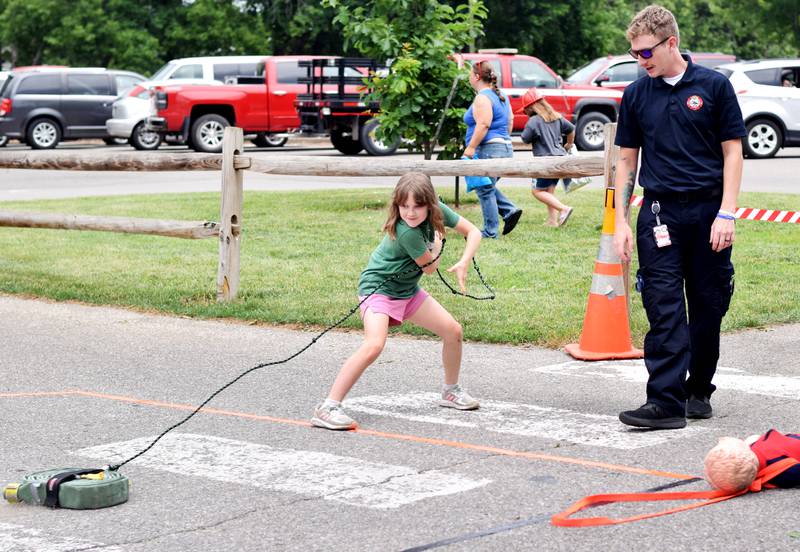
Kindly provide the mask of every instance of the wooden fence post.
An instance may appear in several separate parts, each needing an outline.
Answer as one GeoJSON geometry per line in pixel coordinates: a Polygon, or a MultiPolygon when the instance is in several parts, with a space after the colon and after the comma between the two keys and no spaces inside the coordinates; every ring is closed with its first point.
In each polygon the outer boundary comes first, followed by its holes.
{"type": "Polygon", "coordinates": [[[243,171],[234,167],[234,156],[239,155],[243,150],[243,132],[241,128],[233,127],[228,127],[224,130],[222,160],[222,177],[220,229],[219,238],[219,260],[217,280],[217,300],[221,302],[235,299],[238,291],[240,276],[240,246],[242,222],[243,187],[243,171]]]}

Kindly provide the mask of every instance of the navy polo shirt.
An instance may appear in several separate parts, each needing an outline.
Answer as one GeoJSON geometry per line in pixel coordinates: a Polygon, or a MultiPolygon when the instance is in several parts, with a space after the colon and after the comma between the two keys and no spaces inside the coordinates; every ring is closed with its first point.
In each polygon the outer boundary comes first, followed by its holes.
{"type": "Polygon", "coordinates": [[[682,79],[673,87],[660,78],[641,77],[625,89],[619,113],[615,144],[621,147],[642,149],[642,161],[639,182],[644,189],[653,193],[689,192],[719,188],[723,181],[723,155],[721,142],[746,136],[746,132],[740,108],[734,90],[728,79],[720,73],[695,64],[684,55],[688,65],[682,79]]]}

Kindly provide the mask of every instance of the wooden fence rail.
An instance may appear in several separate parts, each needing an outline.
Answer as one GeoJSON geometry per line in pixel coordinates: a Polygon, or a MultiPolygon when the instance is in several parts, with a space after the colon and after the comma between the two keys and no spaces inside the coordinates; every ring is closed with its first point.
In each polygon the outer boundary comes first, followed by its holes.
{"type": "Polygon", "coordinates": [[[156,235],[190,239],[212,238],[219,235],[219,224],[211,221],[179,221],[121,217],[75,215],[47,213],[35,213],[0,210],[0,227],[18,227],[100,231],[156,235]]]}
{"type": "Polygon", "coordinates": [[[0,168],[17,169],[97,171],[192,171],[207,170],[222,171],[220,222],[194,222],[128,218],[0,211],[0,226],[108,231],[188,238],[219,237],[219,260],[217,278],[217,299],[222,302],[234,299],[238,291],[242,226],[243,170],[269,174],[321,176],[397,176],[414,171],[433,176],[453,176],[466,175],[504,177],[551,178],[598,176],[609,173],[603,156],[532,157],[527,153],[516,159],[467,160],[447,161],[410,159],[401,157],[374,158],[308,157],[272,155],[258,159],[242,155],[243,134],[241,128],[229,127],[225,130],[222,155],[187,153],[127,153],[79,154],[56,151],[42,152],[0,152],[0,168]]]}
{"type": "MultiPolygon", "coordinates": [[[[233,156],[233,167],[237,170],[247,169],[256,172],[268,174],[321,176],[397,176],[414,171],[434,176],[452,176],[463,175],[538,178],[559,178],[603,175],[604,161],[602,155],[592,156],[534,157],[526,153],[524,158],[509,159],[439,161],[435,160],[418,160],[399,157],[376,158],[372,157],[352,158],[270,155],[267,160],[238,155],[233,156]]],[[[65,155],[58,152],[45,152],[35,155],[25,152],[0,153],[0,168],[96,171],[158,171],[221,170],[223,155],[142,153],[142,154],[65,155]]]]}

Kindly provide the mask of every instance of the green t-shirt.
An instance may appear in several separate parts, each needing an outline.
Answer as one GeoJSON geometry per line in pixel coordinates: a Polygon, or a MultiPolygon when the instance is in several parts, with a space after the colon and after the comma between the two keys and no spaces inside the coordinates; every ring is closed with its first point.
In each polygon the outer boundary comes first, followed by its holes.
{"type": "MultiPolygon", "coordinates": [[[[434,240],[434,229],[428,219],[415,228],[409,227],[401,218],[396,224],[396,240],[386,234],[380,244],[372,253],[367,266],[360,276],[358,290],[359,296],[365,296],[376,291],[376,287],[388,277],[401,272],[409,272],[405,276],[388,281],[377,290],[379,294],[399,299],[411,298],[417,291],[422,271],[411,271],[418,266],[414,260],[422,255],[431,248],[434,240]]],[[[460,216],[440,201],[439,206],[442,212],[445,226],[452,228],[456,226],[460,216]]]]}

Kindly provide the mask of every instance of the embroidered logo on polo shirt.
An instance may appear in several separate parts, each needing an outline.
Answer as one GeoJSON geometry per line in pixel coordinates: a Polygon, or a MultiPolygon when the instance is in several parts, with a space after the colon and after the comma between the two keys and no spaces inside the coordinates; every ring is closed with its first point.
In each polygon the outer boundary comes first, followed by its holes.
{"type": "Polygon", "coordinates": [[[693,111],[697,111],[703,107],[703,101],[701,97],[697,95],[692,95],[686,100],[686,104],[689,109],[693,111]]]}

